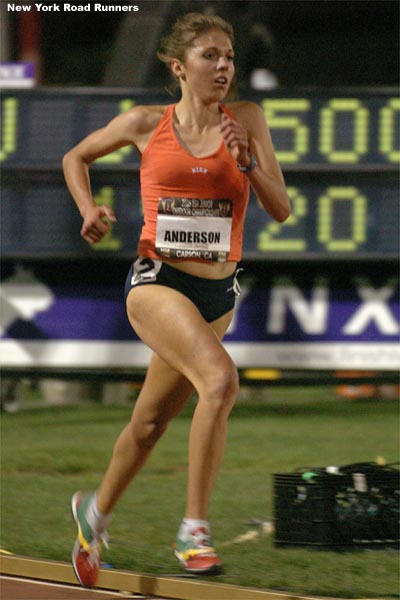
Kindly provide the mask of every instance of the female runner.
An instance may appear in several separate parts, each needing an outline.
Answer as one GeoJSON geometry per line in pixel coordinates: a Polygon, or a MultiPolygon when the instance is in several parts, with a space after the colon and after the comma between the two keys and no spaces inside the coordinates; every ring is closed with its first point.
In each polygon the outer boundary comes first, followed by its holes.
{"type": "Polygon", "coordinates": [[[136,333],[153,351],[146,378],[134,408],[131,420],[117,439],[109,466],[97,491],[91,494],[77,492],[72,498],[72,511],[79,530],[72,557],[75,572],[82,585],[93,588],[96,584],[100,562],[101,544],[104,540],[112,509],[125,489],[144,464],[171,419],[180,413],[194,389],[199,396],[190,427],[188,479],[186,511],[176,538],[175,554],[187,572],[201,574],[219,571],[222,562],[212,545],[208,520],[209,499],[220,467],[226,439],[227,420],[238,391],[237,370],[221,342],[232,318],[237,284],[234,273],[241,254],[243,227],[251,185],[260,203],[273,219],[282,222],[289,216],[290,206],[282,174],[276,159],[263,112],[257,104],[243,101],[223,104],[234,80],[233,30],[229,23],[218,17],[191,13],[179,18],[169,36],[164,39],[159,57],[168,67],[181,88],[181,100],[170,106],[137,106],[112,120],[107,126],[91,134],[64,156],[63,165],[66,181],[83,219],[81,234],[90,245],[100,241],[116,218],[110,207],[96,205],[90,191],[89,166],[93,161],[126,145],[133,145],[141,157],[140,181],[144,213],[144,223],[138,247],[138,257],[132,266],[126,282],[126,302],[128,318],[136,333]]]}

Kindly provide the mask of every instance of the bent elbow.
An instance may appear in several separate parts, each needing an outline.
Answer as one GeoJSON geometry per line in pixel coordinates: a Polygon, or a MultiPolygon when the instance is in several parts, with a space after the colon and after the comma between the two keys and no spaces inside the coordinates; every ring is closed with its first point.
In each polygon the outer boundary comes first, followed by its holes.
{"type": "Polygon", "coordinates": [[[62,167],[64,168],[68,160],[68,156],[69,152],[67,152],[62,158],[62,167]]]}
{"type": "Polygon", "coordinates": [[[64,155],[62,159],[62,164],[63,172],[65,173],[71,169],[75,165],[88,167],[89,163],[85,158],[75,151],[74,147],[64,155]]]}
{"type": "Polygon", "coordinates": [[[62,166],[64,173],[71,163],[72,155],[71,151],[69,151],[63,156],[62,161],[62,166]]]}
{"type": "Polygon", "coordinates": [[[282,223],[288,219],[291,213],[291,209],[290,206],[281,211],[275,217],[277,221],[282,223]]]}

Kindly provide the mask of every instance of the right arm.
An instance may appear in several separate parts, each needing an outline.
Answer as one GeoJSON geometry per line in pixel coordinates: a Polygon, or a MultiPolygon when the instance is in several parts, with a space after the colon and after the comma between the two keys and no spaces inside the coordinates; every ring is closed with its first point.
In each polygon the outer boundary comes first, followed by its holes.
{"type": "Polygon", "coordinates": [[[95,203],[91,191],[89,172],[89,168],[92,162],[124,146],[133,145],[141,152],[154,129],[154,124],[158,114],[153,107],[146,107],[138,106],[116,117],[106,126],[90,134],[63,156],[63,169],[67,186],[79,210],[83,220],[81,235],[90,244],[100,241],[109,230],[109,222],[115,222],[116,218],[112,209],[105,205],[99,206],[95,203]]]}

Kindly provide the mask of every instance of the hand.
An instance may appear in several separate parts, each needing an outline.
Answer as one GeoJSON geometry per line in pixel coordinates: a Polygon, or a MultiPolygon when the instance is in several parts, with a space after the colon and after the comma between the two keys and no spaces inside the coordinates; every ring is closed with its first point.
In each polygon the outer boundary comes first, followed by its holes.
{"type": "Polygon", "coordinates": [[[220,131],[226,145],[234,160],[244,167],[249,165],[249,161],[248,153],[249,147],[247,132],[237,121],[231,119],[225,114],[223,114],[222,118],[220,131]]]}
{"type": "Polygon", "coordinates": [[[108,232],[110,229],[110,222],[115,223],[116,219],[114,212],[109,206],[103,205],[102,206],[94,205],[85,213],[81,231],[81,235],[90,245],[100,241],[108,232]]]}

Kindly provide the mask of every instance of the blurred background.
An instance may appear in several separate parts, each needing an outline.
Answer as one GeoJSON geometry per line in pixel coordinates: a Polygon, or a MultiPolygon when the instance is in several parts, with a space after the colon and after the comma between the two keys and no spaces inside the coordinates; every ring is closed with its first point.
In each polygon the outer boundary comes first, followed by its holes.
{"type": "MultiPolygon", "coordinates": [[[[38,67],[38,80],[42,85],[75,86],[163,86],[167,75],[164,68],[155,58],[159,37],[167,31],[178,15],[192,10],[217,13],[231,21],[235,28],[238,76],[242,86],[250,86],[254,69],[266,69],[271,71],[281,86],[346,86],[397,85],[399,81],[399,6],[397,0],[344,0],[188,1],[172,0],[132,2],[127,0],[124,4],[139,5],[139,12],[6,12],[6,3],[2,1],[1,61],[34,60],[38,67]]],[[[105,5],[123,4],[111,0],[105,5]]]]}

